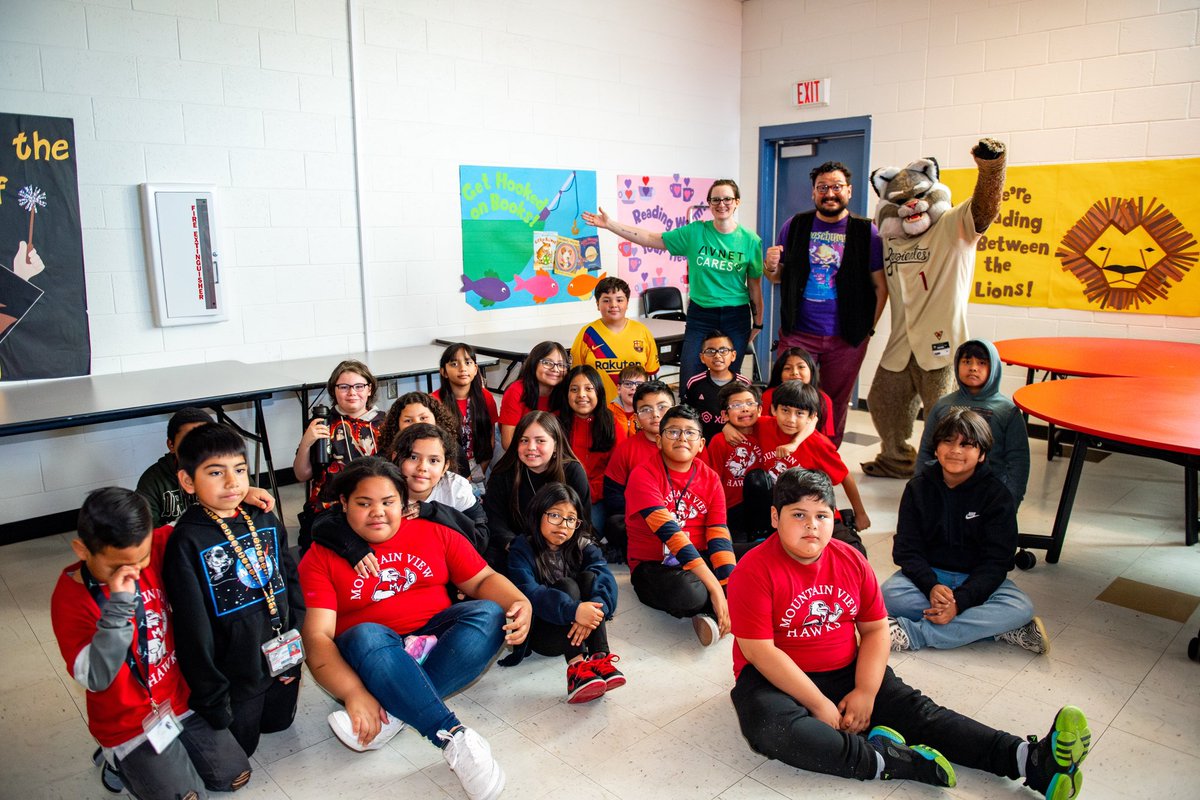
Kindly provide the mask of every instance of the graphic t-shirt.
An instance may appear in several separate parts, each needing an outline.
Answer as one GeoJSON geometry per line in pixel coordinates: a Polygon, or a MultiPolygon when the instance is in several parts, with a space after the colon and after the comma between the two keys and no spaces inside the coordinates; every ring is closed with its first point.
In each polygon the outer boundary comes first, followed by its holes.
{"type": "Polygon", "coordinates": [[[499,417],[499,424],[516,426],[524,415],[532,410],[550,411],[550,395],[539,395],[537,409],[531,409],[525,405],[522,398],[523,392],[523,384],[522,380],[517,380],[506,388],[502,396],[499,417]]]}
{"type": "MultiPolygon", "coordinates": [[[[160,571],[165,543],[171,532],[170,526],[155,530],[150,564],[140,572],[137,585],[145,608],[146,625],[145,662],[140,662],[146,678],[145,686],[133,673],[128,660],[120,667],[108,688],[99,692],[87,691],[88,729],[101,745],[113,748],[143,736],[142,720],[151,712],[150,692],[157,703],[169,702],[176,714],[183,715],[188,711],[188,689],[178,668],[171,620],[160,571]]],[[[75,670],[81,651],[91,646],[102,611],[90,591],[74,577],[80,573],[81,562],[76,562],[61,573],[51,599],[51,621],[60,651],[72,676],[78,678],[75,670]]],[[[138,645],[138,625],[134,623],[131,650],[142,652],[138,645]]],[[[108,588],[103,587],[103,596],[108,597],[108,588]]]]}
{"type": "Polygon", "coordinates": [[[690,472],[682,473],[667,470],[661,457],[640,464],[631,472],[626,489],[626,525],[628,537],[628,561],[631,571],[642,561],[661,561],[664,556],[664,545],[686,568],[689,560],[710,551],[707,535],[710,526],[725,528],[727,523],[724,493],[715,472],[698,458],[693,463],[690,472]],[[683,535],[664,543],[661,531],[664,519],[659,516],[670,516],[682,529],[683,535]],[[647,517],[644,511],[658,507],[658,512],[647,517]],[[696,550],[687,553],[689,545],[696,550]]]}
{"type": "Polygon", "coordinates": [[[667,251],[674,256],[686,256],[688,263],[688,285],[690,301],[706,308],[747,305],[749,300],[746,278],[760,278],[763,271],[761,239],[758,235],[739,225],[733,232],[726,234],[718,232],[711,221],[690,223],[662,234],[667,251]]]}
{"type": "MultiPolygon", "coordinates": [[[[877,579],[866,559],[850,546],[832,538],[815,563],[802,564],[786,552],[777,533],[743,556],[728,585],[729,609],[734,637],[761,641],[769,638],[805,672],[824,672],[848,666],[857,656],[856,622],[884,619],[886,611],[877,579]]],[[[748,662],[735,639],[733,653],[735,678],[748,662]]]]}
{"type": "Polygon", "coordinates": [[[833,485],[839,485],[848,474],[848,470],[830,439],[819,431],[814,431],[788,456],[781,458],[774,453],[778,447],[790,443],[792,436],[782,433],[774,417],[762,417],[755,424],[755,434],[763,454],[763,468],[777,478],[789,469],[796,467],[821,471],[828,475],[833,485]]]}
{"type": "Polygon", "coordinates": [[[742,503],[745,476],[750,470],[763,467],[763,454],[756,437],[748,435],[741,444],[733,445],[726,440],[724,432],[722,432],[717,434],[701,454],[706,463],[716,472],[721,481],[725,494],[727,508],[732,508],[742,503]]]}
{"type": "Polygon", "coordinates": [[[310,507],[318,511],[329,507],[332,503],[321,498],[324,487],[354,459],[377,455],[379,430],[385,415],[377,409],[373,409],[358,418],[345,417],[335,411],[329,418],[330,438],[330,463],[324,470],[313,475],[309,500],[310,507]]]}
{"type": "Polygon", "coordinates": [[[606,401],[614,401],[617,397],[617,385],[620,373],[625,367],[635,364],[641,364],[649,376],[659,371],[659,362],[656,342],[648,328],[636,320],[626,319],[626,324],[620,332],[612,332],[599,320],[584,326],[577,335],[571,349],[572,364],[576,366],[585,364],[593,366],[601,374],[606,401]]]}
{"type": "Polygon", "coordinates": [[[418,629],[433,616],[451,604],[445,587],[448,582],[461,583],[474,576],[487,565],[465,537],[449,528],[421,519],[404,520],[397,533],[388,541],[370,546],[379,563],[380,575],[361,579],[345,560],[320,544],[315,544],[302,559],[299,569],[301,584],[308,607],[330,609],[337,612],[335,636],[360,623],[372,622],[384,625],[403,635],[418,629]]]}

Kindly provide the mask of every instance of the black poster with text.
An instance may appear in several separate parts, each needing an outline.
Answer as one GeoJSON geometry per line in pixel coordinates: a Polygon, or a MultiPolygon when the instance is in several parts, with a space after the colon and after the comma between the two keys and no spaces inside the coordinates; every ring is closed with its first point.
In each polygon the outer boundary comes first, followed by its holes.
{"type": "Polygon", "coordinates": [[[82,375],[90,372],[90,353],[75,142],[72,119],[0,113],[0,380],[9,381],[82,375]]]}

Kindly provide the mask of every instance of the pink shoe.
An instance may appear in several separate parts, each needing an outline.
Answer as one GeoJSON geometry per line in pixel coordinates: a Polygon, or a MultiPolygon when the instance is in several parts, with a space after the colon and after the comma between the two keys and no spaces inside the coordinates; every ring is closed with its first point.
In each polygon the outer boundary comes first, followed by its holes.
{"type": "Polygon", "coordinates": [[[429,654],[436,645],[437,641],[437,637],[433,635],[411,635],[404,638],[404,646],[407,653],[419,664],[423,663],[429,654]]]}

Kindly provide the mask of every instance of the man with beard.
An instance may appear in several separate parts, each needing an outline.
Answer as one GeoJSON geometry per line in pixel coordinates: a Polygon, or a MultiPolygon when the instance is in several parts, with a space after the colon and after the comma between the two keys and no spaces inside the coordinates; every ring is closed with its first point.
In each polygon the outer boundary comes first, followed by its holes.
{"type": "Polygon", "coordinates": [[[874,222],[850,214],[847,205],[852,196],[851,171],[841,162],[825,162],[811,171],[814,210],[794,215],[781,228],[776,244],[766,250],[763,269],[769,280],[782,286],[779,348],[800,347],[808,351],[818,363],[820,386],[832,399],[835,431],[834,445],[840,445],[844,432],[849,399],[874,328],[887,302],[887,287],[883,268],[882,242],[874,222]]]}

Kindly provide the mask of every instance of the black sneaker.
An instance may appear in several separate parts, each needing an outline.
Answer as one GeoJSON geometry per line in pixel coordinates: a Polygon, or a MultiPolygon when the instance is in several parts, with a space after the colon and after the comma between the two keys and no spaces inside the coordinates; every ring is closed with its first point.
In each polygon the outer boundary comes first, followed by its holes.
{"type": "Polygon", "coordinates": [[[101,748],[97,748],[93,754],[92,759],[94,764],[101,765],[101,781],[104,788],[109,792],[115,794],[125,793],[126,789],[119,772],[111,766],[103,756],[103,752],[101,748]]]}
{"type": "Polygon", "coordinates": [[[1036,736],[1030,736],[1026,772],[1025,785],[1042,793],[1047,800],[1067,800],[1078,796],[1082,789],[1083,775],[1079,767],[1090,751],[1091,734],[1085,715],[1076,707],[1067,705],[1060,709],[1055,718],[1052,729],[1045,738],[1039,741],[1036,736]]]}
{"type": "Polygon", "coordinates": [[[912,780],[940,787],[953,787],[957,784],[953,766],[939,751],[924,745],[908,746],[902,736],[894,730],[885,726],[874,726],[867,735],[868,742],[884,757],[884,769],[880,776],[881,780],[912,780]]]}

